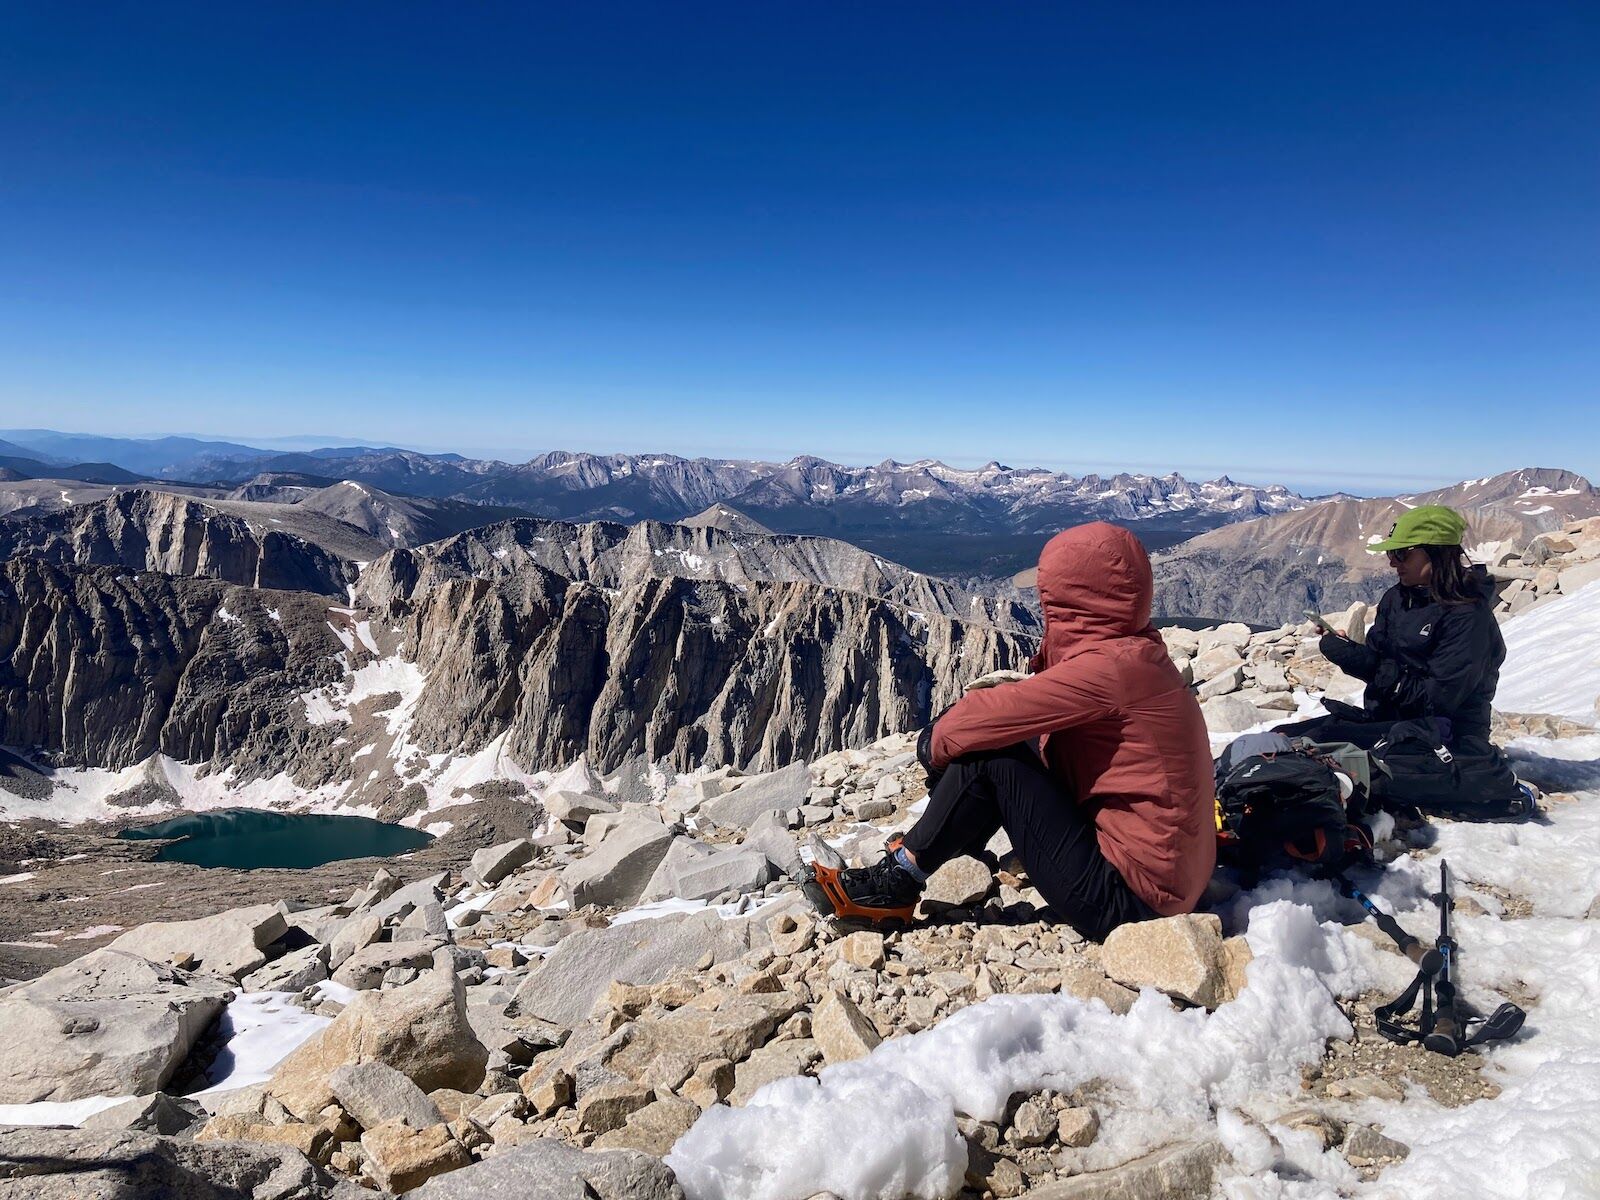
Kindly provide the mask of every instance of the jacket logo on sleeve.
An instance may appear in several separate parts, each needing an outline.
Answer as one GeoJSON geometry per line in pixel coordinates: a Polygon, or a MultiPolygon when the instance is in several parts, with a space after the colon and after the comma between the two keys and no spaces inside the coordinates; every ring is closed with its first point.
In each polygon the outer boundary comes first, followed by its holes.
{"type": "Polygon", "coordinates": [[[1431,634],[1431,621],[1420,628],[1419,632],[1419,636],[1425,638],[1431,634]]]}

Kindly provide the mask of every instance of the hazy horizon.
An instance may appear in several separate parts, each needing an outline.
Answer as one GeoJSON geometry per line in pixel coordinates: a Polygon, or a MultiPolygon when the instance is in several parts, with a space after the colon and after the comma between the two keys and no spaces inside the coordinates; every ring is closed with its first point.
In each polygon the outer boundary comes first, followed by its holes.
{"type": "MultiPolygon", "coordinates": [[[[0,429],[0,437],[15,437],[34,431],[60,436],[154,441],[166,438],[186,438],[201,441],[238,444],[271,452],[292,453],[328,448],[351,447],[403,450],[427,455],[452,454],[515,465],[552,451],[596,454],[671,454],[681,458],[736,459],[785,462],[804,456],[818,457],[842,466],[869,467],[890,459],[903,464],[933,459],[959,469],[974,469],[994,460],[1014,469],[1039,468],[1074,475],[1129,473],[1162,476],[1175,472],[1195,482],[1227,476],[1236,482],[1261,486],[1277,484],[1308,497],[1344,491],[1359,496],[1378,496],[1427,490],[1481,476],[1394,478],[1289,474],[1281,476],[1272,468],[1246,465],[1064,462],[998,459],[994,456],[886,454],[874,458],[805,448],[786,451],[775,447],[766,453],[728,453],[654,445],[631,447],[576,444],[527,448],[405,444],[397,441],[338,435],[283,434],[272,436],[229,433],[221,434],[182,430],[136,433],[54,429],[38,426],[0,429]]],[[[1537,467],[1577,470],[1561,462],[1507,463],[1486,474],[1537,467]]]]}

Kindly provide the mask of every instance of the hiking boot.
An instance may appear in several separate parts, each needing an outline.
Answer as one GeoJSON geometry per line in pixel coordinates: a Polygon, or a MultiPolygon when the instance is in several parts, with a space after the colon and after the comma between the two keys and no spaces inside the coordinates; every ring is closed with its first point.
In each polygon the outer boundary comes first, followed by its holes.
{"type": "Polygon", "coordinates": [[[1526,782],[1518,780],[1516,785],[1517,789],[1525,799],[1525,803],[1514,801],[1510,807],[1510,815],[1521,818],[1539,813],[1538,792],[1534,787],[1526,782]]]}
{"type": "Polygon", "coordinates": [[[899,839],[893,839],[880,862],[861,868],[848,868],[833,850],[813,839],[814,860],[802,888],[805,894],[819,910],[837,918],[881,925],[909,925],[913,920],[916,905],[922,894],[923,884],[901,865],[895,857],[899,839]]]}
{"type": "Polygon", "coordinates": [[[839,874],[840,885],[853,904],[865,908],[898,909],[914,906],[921,897],[923,886],[898,860],[894,851],[887,851],[878,863],[865,867],[845,870],[839,874]]]}

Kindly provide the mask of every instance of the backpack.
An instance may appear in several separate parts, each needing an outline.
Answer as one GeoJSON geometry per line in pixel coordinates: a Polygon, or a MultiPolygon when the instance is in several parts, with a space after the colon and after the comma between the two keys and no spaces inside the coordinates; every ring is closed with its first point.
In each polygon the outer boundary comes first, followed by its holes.
{"type": "Polygon", "coordinates": [[[1499,820],[1525,818],[1536,811],[1535,799],[1519,783],[1504,755],[1484,737],[1461,737],[1452,748],[1442,745],[1428,722],[1404,721],[1395,723],[1370,752],[1374,767],[1372,793],[1377,802],[1394,807],[1409,807],[1468,820],[1499,820]]]}
{"type": "Polygon", "coordinates": [[[1217,766],[1217,793],[1219,816],[1218,859],[1253,876],[1267,870],[1298,867],[1320,876],[1330,876],[1371,854],[1371,839],[1360,820],[1366,811],[1367,789],[1351,773],[1334,770],[1341,747],[1321,747],[1275,734],[1278,741],[1268,746],[1257,743],[1225,750],[1217,766]]]}

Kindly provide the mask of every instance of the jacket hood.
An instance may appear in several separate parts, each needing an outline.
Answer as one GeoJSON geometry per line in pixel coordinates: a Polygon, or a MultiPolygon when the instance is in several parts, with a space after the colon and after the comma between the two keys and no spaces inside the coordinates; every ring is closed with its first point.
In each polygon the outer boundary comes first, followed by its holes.
{"type": "Polygon", "coordinates": [[[1040,657],[1047,667],[1092,643],[1127,637],[1161,638],[1150,624],[1154,580],[1148,556],[1140,541],[1128,530],[1102,521],[1067,529],[1051,539],[1041,553],[1036,581],[1046,625],[1040,657]]]}

